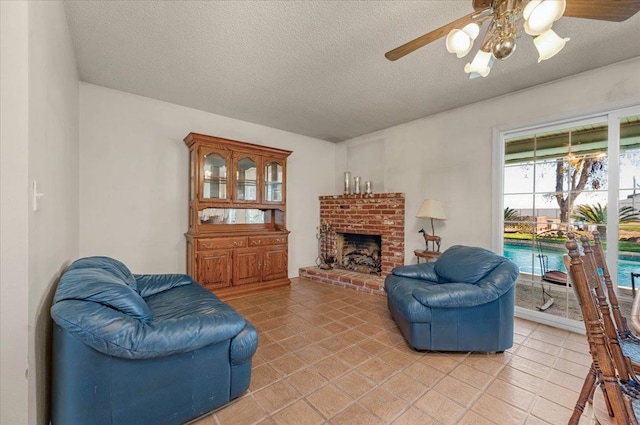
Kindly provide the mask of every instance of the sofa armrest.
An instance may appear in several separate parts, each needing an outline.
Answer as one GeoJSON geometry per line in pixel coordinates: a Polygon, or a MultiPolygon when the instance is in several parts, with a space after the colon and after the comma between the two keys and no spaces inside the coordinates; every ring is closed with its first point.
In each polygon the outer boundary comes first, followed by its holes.
{"type": "Polygon", "coordinates": [[[410,278],[430,281],[433,282],[439,282],[439,278],[434,269],[435,263],[431,262],[426,263],[411,265],[401,266],[397,267],[392,270],[392,274],[397,276],[410,278]]]}
{"type": "Polygon", "coordinates": [[[230,355],[231,365],[238,365],[246,361],[251,359],[257,348],[258,342],[258,334],[255,328],[251,324],[247,322],[243,330],[235,337],[231,341],[230,355]]]}
{"type": "Polygon", "coordinates": [[[488,290],[480,285],[456,282],[437,285],[433,285],[417,288],[412,291],[412,296],[419,302],[427,307],[436,308],[448,308],[473,307],[491,302],[498,298],[497,292],[488,290]]]}
{"type": "Polygon", "coordinates": [[[492,271],[492,273],[477,283],[478,285],[484,288],[488,291],[495,293],[496,298],[510,290],[514,285],[519,275],[519,269],[517,265],[510,261],[506,261],[492,271]]]}
{"type": "Polygon", "coordinates": [[[143,297],[147,297],[170,289],[176,287],[193,283],[193,279],[189,276],[185,274],[134,274],[137,284],[138,293],[143,297]]]}
{"type": "Polygon", "coordinates": [[[173,319],[154,321],[148,323],[135,319],[128,315],[98,303],[76,300],[66,300],[54,304],[51,309],[51,315],[55,322],[85,344],[105,354],[117,357],[133,359],[142,359],[163,357],[178,353],[189,352],[208,345],[228,340],[239,334],[245,327],[246,322],[243,317],[231,309],[221,309],[213,308],[209,314],[190,315],[173,319]]]}

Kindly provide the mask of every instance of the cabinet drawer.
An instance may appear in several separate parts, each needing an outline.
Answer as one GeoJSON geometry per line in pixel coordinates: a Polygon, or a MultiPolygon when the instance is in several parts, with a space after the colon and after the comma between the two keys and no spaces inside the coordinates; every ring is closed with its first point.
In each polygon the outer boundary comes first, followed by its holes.
{"type": "Polygon", "coordinates": [[[287,243],[287,235],[279,235],[277,236],[259,236],[249,237],[249,246],[251,247],[269,245],[279,245],[287,243]]]}
{"type": "Polygon", "coordinates": [[[226,249],[232,248],[236,248],[247,247],[246,238],[238,238],[230,237],[228,238],[202,239],[197,241],[197,246],[198,250],[226,249]]]}

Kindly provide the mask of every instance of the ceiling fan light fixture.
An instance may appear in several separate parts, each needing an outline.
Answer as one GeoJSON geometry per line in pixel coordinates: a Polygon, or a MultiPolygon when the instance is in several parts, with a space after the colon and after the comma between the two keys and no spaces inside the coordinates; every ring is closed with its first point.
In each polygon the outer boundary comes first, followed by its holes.
{"type": "Polygon", "coordinates": [[[473,40],[474,40],[478,37],[480,29],[480,27],[477,23],[473,22],[472,22],[463,27],[462,31],[466,33],[473,40]]]}
{"type": "Polygon", "coordinates": [[[509,34],[500,37],[492,49],[493,56],[497,59],[504,60],[513,54],[516,48],[516,39],[514,34],[509,34]]]}
{"type": "Polygon", "coordinates": [[[523,17],[525,20],[524,28],[526,33],[530,35],[538,35],[543,33],[552,27],[553,23],[559,19],[563,14],[566,7],[566,0],[533,0],[528,3],[523,12],[523,17]]]}
{"type": "Polygon", "coordinates": [[[491,52],[487,52],[482,50],[479,50],[471,63],[467,63],[464,68],[464,71],[469,74],[469,78],[472,79],[480,77],[485,77],[489,74],[492,65],[494,61],[494,57],[491,52]]]}
{"type": "Polygon", "coordinates": [[[563,49],[566,43],[571,38],[560,38],[551,28],[533,39],[534,43],[539,53],[538,63],[544,60],[546,60],[554,56],[563,49]]]}
{"type": "Polygon", "coordinates": [[[523,10],[523,19],[528,20],[533,10],[534,9],[540,4],[542,0],[531,0],[525,7],[523,10]]]}
{"type": "Polygon", "coordinates": [[[454,29],[448,34],[446,41],[446,46],[448,51],[457,55],[458,58],[460,58],[467,54],[471,50],[472,42],[469,36],[462,31],[458,29],[454,29]]]}
{"type": "Polygon", "coordinates": [[[479,33],[479,26],[475,23],[470,23],[463,28],[462,30],[456,29],[451,30],[447,36],[446,43],[447,50],[451,53],[455,53],[458,58],[462,58],[471,50],[474,41],[477,37],[479,33]]]}

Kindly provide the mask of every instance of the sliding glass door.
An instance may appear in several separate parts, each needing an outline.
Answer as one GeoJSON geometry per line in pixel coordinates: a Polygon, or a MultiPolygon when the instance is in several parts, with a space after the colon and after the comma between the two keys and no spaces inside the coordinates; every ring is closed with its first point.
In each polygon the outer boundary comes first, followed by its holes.
{"type": "MultiPolygon", "coordinates": [[[[640,291],[640,167],[640,115],[636,112],[614,113],[502,133],[501,138],[502,165],[500,182],[502,207],[498,242],[504,255],[519,264],[520,274],[516,287],[517,311],[551,324],[563,323],[574,327],[582,319],[579,306],[568,282],[564,262],[566,235],[568,231],[587,236],[593,241],[593,232],[597,231],[606,248],[612,276],[620,287],[631,288],[633,276],[640,291]]],[[[625,289],[621,294],[627,303],[630,298],[625,289]]]]}
{"type": "Polygon", "coordinates": [[[621,306],[621,310],[630,324],[629,316],[631,309],[631,304],[636,291],[640,289],[640,223],[637,213],[640,209],[640,115],[631,115],[623,114],[616,129],[620,139],[618,169],[618,190],[617,255],[617,267],[613,267],[613,263],[609,262],[612,266],[610,272],[613,277],[613,282],[618,282],[621,306]]]}

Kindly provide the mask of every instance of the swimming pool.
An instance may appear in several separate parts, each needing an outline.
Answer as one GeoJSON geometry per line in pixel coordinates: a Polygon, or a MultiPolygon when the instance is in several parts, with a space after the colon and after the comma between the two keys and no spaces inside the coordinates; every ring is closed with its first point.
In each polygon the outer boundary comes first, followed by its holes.
{"type": "MultiPolygon", "coordinates": [[[[504,256],[515,262],[519,267],[521,272],[531,274],[540,275],[542,274],[539,260],[537,256],[538,252],[530,247],[504,243],[504,256]]],[[[619,286],[631,287],[631,273],[640,273],[640,258],[636,260],[618,259],[618,274],[619,286]]],[[[541,250],[548,258],[548,270],[558,270],[566,272],[564,264],[563,257],[565,250],[554,250],[545,248],[541,250]]],[[[640,286],[640,279],[636,278],[636,286],[640,286]]]]}

